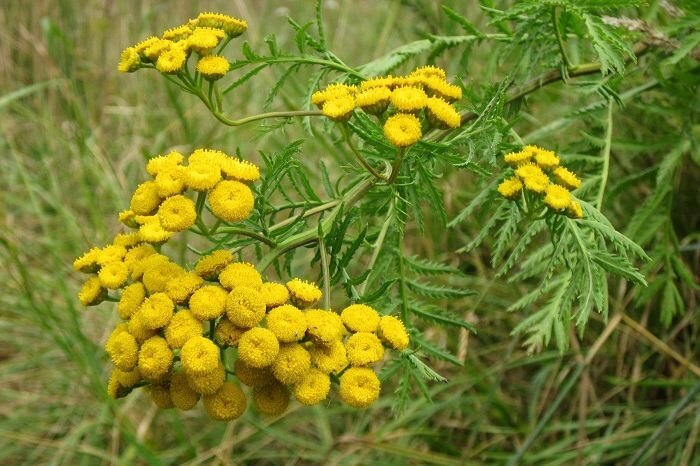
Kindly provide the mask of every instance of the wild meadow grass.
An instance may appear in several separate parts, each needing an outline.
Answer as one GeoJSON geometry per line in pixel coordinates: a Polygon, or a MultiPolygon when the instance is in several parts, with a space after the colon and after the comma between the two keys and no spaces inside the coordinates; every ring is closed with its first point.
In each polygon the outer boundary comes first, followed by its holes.
{"type": "MultiPolygon", "coordinates": [[[[143,163],[150,155],[208,145],[236,149],[258,163],[260,150],[272,153],[299,138],[307,138],[299,160],[304,169],[320,179],[319,159],[338,177],[351,159],[346,150],[339,150],[331,137],[310,137],[299,124],[274,132],[259,124],[230,129],[217,124],[200,103],[144,70],[138,77],[116,73],[120,50],[136,41],[208,9],[247,18],[250,27],[246,37],[254,49],[264,46],[265,35],[273,31],[281,45],[292,48],[295,40],[285,16],[303,23],[314,20],[314,1],[113,2],[41,1],[6,3],[0,11],[0,204],[3,222],[0,242],[0,464],[336,464],[340,465],[469,464],[700,464],[700,370],[697,299],[698,251],[698,122],[691,119],[687,138],[696,155],[682,162],[684,173],[673,180],[674,206],[665,214],[653,213],[629,227],[635,210],[652,191],[658,165],[677,141],[669,128],[683,124],[675,114],[650,134],[649,128],[664,116],[662,107],[651,111],[636,93],[620,93],[628,111],[615,112],[626,132],[612,140],[611,180],[602,209],[617,229],[633,235],[650,252],[655,246],[648,228],[671,228],[681,254],[663,256],[644,270],[651,290],[666,286],[665,268],[680,259],[697,284],[680,288],[678,299],[684,303],[668,327],[659,322],[660,307],[672,305],[664,299],[643,300],[642,292],[620,278],[609,279],[610,315],[593,314],[583,336],[567,326],[571,345],[563,354],[552,345],[532,354],[526,351],[524,335],[510,335],[524,314],[505,311],[535,284],[509,283],[490,266],[488,244],[463,254],[454,253],[476,234],[485,220],[476,215],[465,220],[462,228],[449,230],[430,220],[422,232],[409,222],[411,253],[455,265],[467,274],[466,285],[479,293],[449,304],[479,332],[425,325],[424,337],[453,353],[462,365],[431,359],[431,366],[448,381],[428,383],[430,401],[417,392],[403,412],[392,411],[393,383],[383,387],[382,398],[367,410],[350,409],[335,401],[316,407],[295,406],[279,418],[266,418],[251,410],[232,423],[215,423],[199,412],[158,411],[143,392],[115,401],[107,396],[108,359],[102,346],[117,317],[107,304],[85,310],[75,298],[81,280],[70,264],[89,245],[106,243],[118,229],[115,213],[127,207],[131,191],[144,178],[143,163]]],[[[348,64],[360,65],[424,34],[459,34],[461,30],[441,13],[440,2],[417,0],[375,1],[327,0],[323,12],[331,48],[348,64]]],[[[595,92],[582,100],[559,82],[537,92],[516,126],[525,143],[547,136],[553,147],[579,137],[581,149],[605,146],[604,112],[573,120],[570,113],[587,105],[598,105],[600,98],[595,92]]],[[[469,84],[491,85],[487,77],[503,78],[504,68],[485,41],[464,55],[454,54],[440,64],[469,84]]],[[[453,219],[480,190],[475,175],[452,171],[440,180],[448,218],[453,219]]],[[[278,80],[279,70],[267,71],[229,96],[236,117],[260,112],[261,97],[278,80]]],[[[312,73],[303,69],[285,87],[271,108],[297,109],[312,73]]],[[[489,21],[476,2],[444,2],[482,28],[489,21]]],[[[626,91],[659,85],[651,70],[634,68],[626,91]]],[[[648,21],[660,21],[659,2],[651,2],[648,21]]],[[[698,90],[685,88],[696,104],[698,90]]]]}

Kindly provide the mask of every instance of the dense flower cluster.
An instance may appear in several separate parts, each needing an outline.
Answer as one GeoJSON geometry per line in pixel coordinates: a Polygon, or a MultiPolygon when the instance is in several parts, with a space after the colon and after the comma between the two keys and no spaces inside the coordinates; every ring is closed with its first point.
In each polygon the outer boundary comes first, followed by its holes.
{"type": "Polygon", "coordinates": [[[573,218],[583,218],[583,211],[581,205],[571,195],[570,191],[581,186],[581,181],[577,176],[562,165],[558,156],[552,151],[528,145],[518,152],[509,153],[504,155],[504,160],[514,169],[514,175],[501,182],[498,187],[498,192],[505,197],[512,200],[517,199],[524,189],[541,196],[544,203],[549,209],[559,213],[564,213],[573,218]],[[551,182],[553,177],[556,182],[551,182]]]}
{"type": "Polygon", "coordinates": [[[161,245],[177,233],[195,226],[204,208],[224,222],[238,222],[248,217],[253,207],[253,194],[247,184],[260,177],[257,166],[214,150],[198,149],[187,157],[175,151],[149,160],[146,170],[153,178],[136,187],[129,209],[118,216],[133,232],[118,234],[112,243],[101,248],[93,248],[74,261],[74,269],[90,275],[79,294],[80,303],[90,306],[109,298],[115,301],[120,320],[106,341],[105,348],[114,366],[108,385],[108,393],[115,398],[126,396],[135,388],[145,386],[159,408],[192,409],[201,398],[210,418],[223,421],[238,418],[245,411],[249,398],[261,414],[276,415],[285,411],[292,396],[305,405],[317,404],[328,397],[332,379],[338,383],[339,398],[352,407],[367,407],[380,395],[380,381],[371,367],[382,359],[386,348],[404,350],[410,341],[402,322],[391,316],[381,316],[368,305],[352,304],[339,313],[313,308],[323,296],[318,286],[295,277],[285,284],[265,281],[252,264],[235,261],[232,251],[220,248],[199,258],[191,267],[183,267],[161,252],[161,245]],[[198,192],[197,203],[187,197],[188,190],[198,192]],[[250,387],[248,396],[240,386],[250,387]]]}
{"type": "Polygon", "coordinates": [[[228,72],[230,65],[226,58],[215,54],[215,48],[222,43],[240,35],[247,29],[247,23],[243,20],[217,13],[200,13],[197,18],[189,20],[186,24],[164,31],[161,37],[150,37],[132,46],[128,47],[122,52],[118,67],[119,72],[132,72],[145,67],[155,68],[163,74],[175,74],[185,69],[188,58],[194,53],[199,57],[195,68],[205,79],[214,80],[221,78],[228,72]]]}
{"type": "Polygon", "coordinates": [[[398,147],[407,147],[421,139],[424,125],[445,129],[458,127],[461,123],[461,116],[451,103],[462,98],[461,88],[446,81],[445,71],[440,68],[432,66],[423,66],[404,76],[390,76],[373,78],[363,81],[357,86],[334,83],[312,94],[312,103],[318,106],[327,117],[335,121],[346,122],[358,108],[369,114],[376,115],[384,121],[384,134],[391,144],[398,147]]]}

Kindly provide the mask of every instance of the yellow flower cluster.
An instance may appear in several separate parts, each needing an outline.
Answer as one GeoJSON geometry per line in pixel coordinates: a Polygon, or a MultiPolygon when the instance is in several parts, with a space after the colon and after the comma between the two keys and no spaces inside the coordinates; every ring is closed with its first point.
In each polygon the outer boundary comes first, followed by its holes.
{"type": "Polygon", "coordinates": [[[561,165],[559,157],[552,151],[529,145],[518,152],[512,152],[504,155],[504,159],[514,170],[515,176],[509,177],[499,184],[498,192],[505,197],[512,200],[518,198],[523,188],[542,196],[544,204],[550,209],[558,213],[563,213],[573,218],[583,218],[583,211],[580,203],[572,197],[570,191],[581,186],[581,180],[572,172],[561,165]],[[551,176],[557,181],[552,182],[551,176]]]}
{"type": "Polygon", "coordinates": [[[432,66],[424,66],[416,69],[406,76],[390,76],[374,78],[363,81],[357,86],[334,83],[312,94],[312,103],[320,108],[325,116],[337,122],[346,122],[358,108],[369,114],[380,116],[388,115],[383,126],[385,136],[392,145],[399,147],[407,147],[421,139],[424,122],[441,129],[456,128],[461,125],[461,116],[451,103],[462,98],[461,88],[446,81],[445,71],[440,68],[432,66]]]}
{"type": "Polygon", "coordinates": [[[215,48],[223,42],[240,35],[247,29],[247,23],[243,20],[222,14],[216,13],[200,13],[197,18],[189,20],[186,24],[164,31],[161,37],[150,37],[132,46],[128,47],[122,52],[118,66],[119,72],[132,72],[145,67],[154,67],[163,74],[175,74],[185,69],[188,58],[194,53],[199,56],[196,69],[205,79],[212,80],[221,79],[229,70],[230,65],[226,58],[212,54],[215,48]]]}

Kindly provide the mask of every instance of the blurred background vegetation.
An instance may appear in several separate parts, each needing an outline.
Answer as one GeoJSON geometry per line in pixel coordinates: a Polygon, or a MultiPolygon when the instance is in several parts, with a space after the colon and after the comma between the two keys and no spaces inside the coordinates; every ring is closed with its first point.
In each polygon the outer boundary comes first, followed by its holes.
{"type": "MultiPolygon", "coordinates": [[[[0,464],[448,464],[502,464],[517,457],[524,464],[621,464],[636,455],[639,464],[700,464],[700,406],[697,278],[700,267],[699,200],[697,80],[677,81],[642,62],[621,91],[648,84],[650,92],[627,101],[614,141],[611,183],[603,210],[623,232],[644,199],[658,199],[628,232],[656,259],[645,270],[651,291],[637,293],[620,280],[610,280],[611,317],[594,317],[582,338],[572,331],[572,348],[564,355],[550,348],[533,355],[522,349],[523,339],[509,334],[524,315],[505,311],[525,290],[496,277],[488,262],[488,245],[469,254],[454,254],[478,229],[479,218],[467,220],[463,228],[447,231],[436,223],[411,238],[411,253],[448,261],[469,273],[469,285],[480,293],[452,304],[480,333],[425,327],[426,337],[455,353],[463,366],[434,360],[433,367],[449,381],[430,385],[431,402],[418,395],[403,414],[391,413],[392,383],[383,388],[383,398],[366,412],[349,409],[336,402],[315,408],[294,407],[279,419],[267,419],[249,410],[241,420],[227,424],[210,422],[201,412],[158,412],[143,392],[115,402],[106,396],[107,358],[101,347],[117,316],[107,303],[85,311],[76,301],[79,280],[69,264],[86,248],[107,242],[118,229],[115,213],[124,209],[135,185],[142,179],[145,158],[172,149],[211,146],[240,151],[249,160],[260,161],[257,151],[275,152],[297,137],[308,137],[300,127],[273,132],[253,126],[231,129],[219,125],[192,96],[184,96],[153,73],[142,71],[136,76],[117,74],[116,65],[122,48],[210,9],[248,19],[246,38],[256,50],[272,31],[282,47],[295,47],[287,15],[304,24],[315,17],[313,2],[295,0],[163,1],[38,0],[29,2],[4,0],[0,12],[0,258],[0,464]],[[666,156],[677,159],[662,197],[654,180],[666,156]],[[690,146],[673,154],[681,133],[690,146]]],[[[331,50],[353,67],[427,34],[459,34],[461,30],[439,8],[444,3],[484,28],[488,21],[477,2],[413,0],[327,0],[322,9],[331,50]]],[[[517,123],[520,134],[549,138],[552,147],[577,143],[581,153],[594,150],[605,129],[595,108],[572,120],[570,113],[600,98],[574,95],[561,82],[533,94],[517,123]]],[[[487,41],[465,52],[439,56],[435,61],[476,89],[501,79],[509,63],[499,62],[487,41]]],[[[237,91],[229,100],[230,113],[239,117],[260,112],[263,97],[282,70],[272,69],[237,91]]],[[[447,173],[444,178],[444,199],[450,219],[477,193],[472,176],[447,173]]],[[[322,139],[305,143],[300,162],[318,175],[318,159],[332,167],[343,159],[322,139]]],[[[298,109],[310,74],[303,71],[290,80],[272,106],[281,109],[298,109]]],[[[644,19],[663,25],[668,15],[661,2],[650,1],[644,19]]]]}

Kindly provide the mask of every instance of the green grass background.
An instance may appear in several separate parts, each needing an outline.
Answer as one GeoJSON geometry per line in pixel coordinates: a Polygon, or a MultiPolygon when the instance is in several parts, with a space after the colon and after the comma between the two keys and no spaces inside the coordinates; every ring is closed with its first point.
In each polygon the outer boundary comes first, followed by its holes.
{"type": "MultiPolygon", "coordinates": [[[[311,409],[294,406],[279,419],[264,418],[249,410],[241,420],[226,424],[211,422],[198,408],[190,412],[157,411],[145,394],[137,391],[125,399],[111,401],[104,390],[109,368],[102,344],[117,318],[110,305],[83,310],[75,297],[81,278],[70,269],[73,258],[91,245],[107,242],[118,229],[115,213],[124,209],[135,185],[144,178],[144,158],[175,148],[186,150],[203,144],[239,149],[255,161],[257,148],[280,149],[294,134],[268,134],[256,127],[223,128],[193,99],[177,93],[152,71],[123,76],[115,71],[122,48],[209,9],[247,18],[250,26],[245,38],[258,48],[266,34],[274,31],[282,47],[293,49],[294,38],[285,20],[288,14],[303,23],[313,19],[313,2],[260,0],[206,1],[39,1],[3,1],[0,20],[0,254],[0,464],[90,465],[95,464],[306,464],[370,465],[437,464],[505,464],[536,428],[542,432],[522,458],[524,464],[616,464],[644,448],[643,461],[652,464],[697,464],[700,421],[696,377],[669,359],[666,347],[655,347],[628,326],[618,325],[587,361],[586,355],[607,324],[599,319],[590,323],[587,336],[562,357],[553,349],[529,356],[509,333],[519,319],[502,311],[520,292],[493,278],[486,259],[477,254],[467,258],[480,297],[464,300],[463,315],[481,329],[478,336],[426,327],[426,337],[451,349],[464,363],[464,368],[434,361],[434,367],[450,381],[430,386],[432,402],[417,395],[406,412],[394,417],[390,411],[392,386],[385,386],[382,399],[366,412],[345,408],[336,400],[311,409]]],[[[324,12],[332,50],[350,65],[359,65],[427,31],[440,31],[439,2],[423,1],[328,0],[324,12]]],[[[267,72],[229,98],[229,110],[236,116],[260,112],[260,94],[276,82],[267,72]]],[[[697,356],[696,331],[688,322],[670,329],[663,339],[683,353],[697,356]]],[[[440,258],[454,240],[437,229],[415,239],[415,252],[440,258]]],[[[305,84],[303,72],[276,102],[278,108],[295,108],[305,84]]],[[[453,214],[459,210],[454,193],[467,179],[451,176],[445,180],[446,204],[453,214]]],[[[307,166],[313,172],[317,157],[333,161],[320,144],[309,144],[307,166]]],[[[477,3],[447,2],[478,21],[477,3]]],[[[470,73],[480,74],[479,59],[489,56],[488,45],[476,49],[470,73]]]]}

